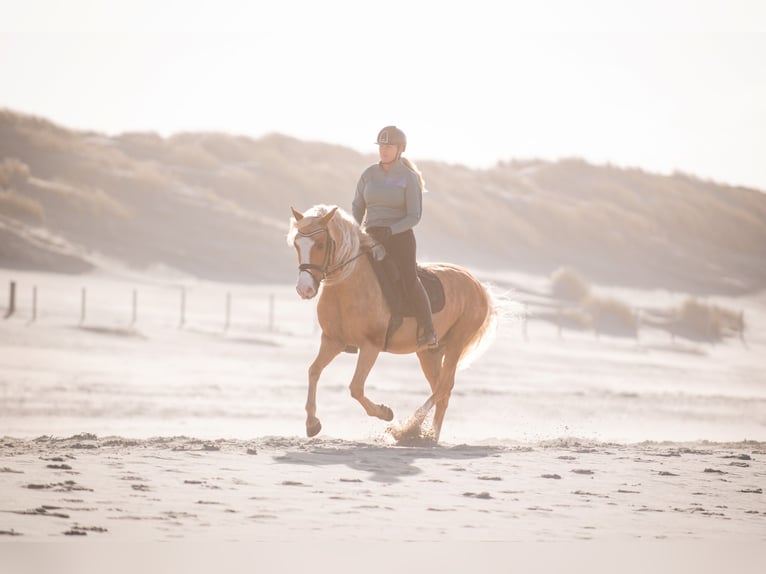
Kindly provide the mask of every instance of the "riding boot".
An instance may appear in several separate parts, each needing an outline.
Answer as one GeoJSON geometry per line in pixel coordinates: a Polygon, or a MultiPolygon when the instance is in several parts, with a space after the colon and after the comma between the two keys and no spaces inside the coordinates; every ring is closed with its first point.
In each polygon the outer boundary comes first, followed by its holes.
{"type": "Polygon", "coordinates": [[[417,347],[427,346],[430,350],[438,347],[438,339],[434,328],[430,303],[428,296],[425,289],[419,279],[417,279],[413,295],[413,302],[415,306],[416,319],[418,324],[417,337],[417,347]]]}

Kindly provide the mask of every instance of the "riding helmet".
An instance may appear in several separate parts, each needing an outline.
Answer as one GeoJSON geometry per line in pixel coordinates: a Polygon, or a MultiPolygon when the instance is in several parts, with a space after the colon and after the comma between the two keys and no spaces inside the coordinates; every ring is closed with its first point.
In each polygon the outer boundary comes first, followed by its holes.
{"type": "Polygon", "coordinates": [[[379,145],[385,144],[402,145],[402,152],[405,151],[407,142],[405,133],[395,126],[385,126],[378,134],[376,143],[379,145]]]}

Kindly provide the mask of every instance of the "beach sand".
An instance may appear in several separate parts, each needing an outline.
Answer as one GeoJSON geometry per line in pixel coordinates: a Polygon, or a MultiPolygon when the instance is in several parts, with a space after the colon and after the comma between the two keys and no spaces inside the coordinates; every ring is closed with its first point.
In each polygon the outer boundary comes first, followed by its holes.
{"type": "MultiPolygon", "coordinates": [[[[326,369],[319,384],[319,413],[324,429],[314,440],[303,437],[306,372],[319,344],[313,304],[298,300],[291,286],[187,285],[185,324],[178,325],[179,289],[175,284],[92,275],[80,277],[2,272],[0,282],[19,281],[19,310],[0,325],[0,573],[320,571],[413,572],[420,570],[502,572],[758,572],[766,557],[766,338],[763,300],[724,301],[747,309],[747,340],[712,343],[669,339],[667,333],[644,328],[637,340],[565,331],[541,320],[503,320],[494,345],[469,369],[459,372],[439,445],[397,445],[383,421],[368,418],[347,391],[356,356],[343,354],[326,369]],[[233,293],[233,323],[224,328],[222,313],[227,292],[233,293]],[[80,285],[88,285],[88,318],[79,323],[80,285]],[[32,284],[38,287],[38,314],[32,317],[28,304],[32,284]],[[131,322],[131,289],[138,289],[138,319],[131,322]]],[[[400,426],[427,397],[428,389],[414,357],[381,355],[367,382],[368,396],[391,405],[400,426]]],[[[620,295],[641,304],[671,305],[678,301],[667,294],[625,292],[620,295]]]]}
{"type": "Polygon", "coordinates": [[[63,439],[3,440],[0,449],[0,535],[38,541],[69,537],[117,538],[123,540],[159,540],[194,539],[295,541],[299,540],[430,541],[550,541],[660,539],[724,539],[766,542],[766,443],[711,444],[602,444],[563,440],[516,446],[451,445],[412,447],[328,439],[275,438],[205,441],[181,437],[136,440],[85,434],[63,439]]]}

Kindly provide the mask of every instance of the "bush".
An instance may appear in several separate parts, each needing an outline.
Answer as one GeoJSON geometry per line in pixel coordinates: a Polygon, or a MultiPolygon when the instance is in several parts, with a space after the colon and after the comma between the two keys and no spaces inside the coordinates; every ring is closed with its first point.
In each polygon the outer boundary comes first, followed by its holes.
{"type": "Polygon", "coordinates": [[[0,214],[16,219],[32,223],[41,223],[45,221],[45,210],[42,204],[34,199],[23,196],[13,191],[4,191],[0,190],[0,214]]]}
{"type": "Polygon", "coordinates": [[[552,276],[552,291],[554,296],[563,300],[579,302],[587,298],[590,292],[590,286],[586,280],[576,271],[567,267],[563,267],[556,270],[552,276]]]}
{"type": "Polygon", "coordinates": [[[0,188],[11,187],[27,181],[30,176],[30,169],[25,163],[15,158],[4,158],[0,163],[0,188]]]}
{"type": "Polygon", "coordinates": [[[745,328],[743,314],[714,305],[706,304],[694,299],[689,299],[677,310],[675,324],[677,332],[682,335],[698,339],[713,340],[721,339],[728,333],[735,333],[742,334],[745,328]]]}
{"type": "Polygon", "coordinates": [[[636,336],[638,329],[638,322],[634,311],[626,304],[621,301],[610,298],[589,297],[584,303],[585,308],[591,317],[593,328],[599,333],[627,336],[636,336]]]}

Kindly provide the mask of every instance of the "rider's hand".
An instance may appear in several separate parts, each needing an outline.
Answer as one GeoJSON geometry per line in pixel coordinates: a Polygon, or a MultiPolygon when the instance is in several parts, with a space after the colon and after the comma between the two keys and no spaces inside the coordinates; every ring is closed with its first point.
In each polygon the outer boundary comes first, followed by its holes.
{"type": "Polygon", "coordinates": [[[389,239],[392,235],[391,228],[386,226],[374,226],[366,228],[366,233],[372,237],[380,243],[383,243],[389,239]]]}
{"type": "Polygon", "coordinates": [[[384,247],[379,243],[372,247],[371,251],[373,258],[377,261],[382,261],[386,255],[386,251],[384,247]]]}

